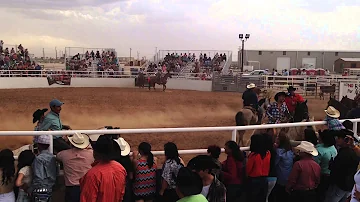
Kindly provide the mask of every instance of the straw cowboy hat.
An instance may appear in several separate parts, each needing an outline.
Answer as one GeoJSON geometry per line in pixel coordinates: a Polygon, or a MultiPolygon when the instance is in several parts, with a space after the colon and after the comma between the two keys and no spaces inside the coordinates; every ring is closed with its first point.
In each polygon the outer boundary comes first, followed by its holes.
{"type": "Polygon", "coordinates": [[[247,87],[247,89],[251,89],[256,87],[257,86],[253,83],[251,83],[245,87],[247,87]]]}
{"type": "Polygon", "coordinates": [[[121,156],[126,156],[130,154],[130,146],[124,139],[120,137],[121,138],[119,138],[116,140],[113,141],[117,142],[121,150],[121,156]]]}
{"type": "Polygon", "coordinates": [[[324,110],[327,116],[334,118],[339,118],[340,116],[340,112],[332,106],[327,106],[329,107],[325,110],[324,110]]]}
{"type": "Polygon", "coordinates": [[[80,133],[76,133],[70,137],[68,137],[70,143],[75,147],[80,149],[84,149],[88,147],[90,143],[89,137],[86,135],[80,133]]]}
{"type": "Polygon", "coordinates": [[[313,144],[307,141],[301,141],[299,145],[294,148],[300,151],[300,152],[304,152],[309,154],[313,156],[318,156],[318,152],[316,148],[315,148],[313,144]]]}

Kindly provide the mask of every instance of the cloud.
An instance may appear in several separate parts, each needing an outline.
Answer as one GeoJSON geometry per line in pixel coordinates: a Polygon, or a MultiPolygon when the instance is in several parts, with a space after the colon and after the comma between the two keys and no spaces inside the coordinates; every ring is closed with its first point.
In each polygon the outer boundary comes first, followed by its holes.
{"type": "Polygon", "coordinates": [[[2,39],[12,44],[21,43],[35,53],[42,55],[42,48],[53,50],[55,46],[60,47],[67,46],[104,47],[116,48],[119,55],[129,56],[129,48],[149,58],[154,54],[155,46],[160,50],[180,49],[185,50],[233,50],[236,59],[236,52],[240,44],[238,33],[250,33],[251,37],[246,44],[246,48],[250,49],[355,49],[360,49],[359,38],[360,22],[356,18],[356,13],[360,13],[360,2],[353,0],[344,0],[340,2],[333,0],[324,1],[320,0],[258,0],[254,1],[240,0],[203,0],[199,1],[187,0],[67,0],[60,1],[34,0],[28,5],[19,0],[0,1],[0,18],[5,19],[12,19],[3,21],[2,39]]]}
{"type": "Polygon", "coordinates": [[[23,0],[13,0],[9,1],[0,1],[0,7],[5,8],[24,8],[29,9],[27,8],[40,9],[66,9],[73,8],[73,9],[81,7],[96,7],[104,5],[109,4],[120,2],[126,2],[131,0],[61,0],[57,1],[41,0],[31,0],[31,2],[26,3],[25,4],[23,0]]]}

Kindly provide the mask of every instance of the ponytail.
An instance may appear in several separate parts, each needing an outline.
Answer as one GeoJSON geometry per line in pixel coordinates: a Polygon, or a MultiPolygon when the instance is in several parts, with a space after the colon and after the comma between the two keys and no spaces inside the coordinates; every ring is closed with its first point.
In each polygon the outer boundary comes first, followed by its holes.
{"type": "Polygon", "coordinates": [[[147,162],[149,169],[153,167],[154,163],[154,157],[151,151],[147,156],[147,162]]]}

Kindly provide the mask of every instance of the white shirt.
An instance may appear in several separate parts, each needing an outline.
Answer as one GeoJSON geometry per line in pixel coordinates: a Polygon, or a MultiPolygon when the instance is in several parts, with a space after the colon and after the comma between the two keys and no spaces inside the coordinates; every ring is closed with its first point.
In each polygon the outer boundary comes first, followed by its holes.
{"type": "Polygon", "coordinates": [[[206,197],[204,198],[206,198],[209,192],[209,189],[211,185],[212,184],[205,186],[203,186],[201,194],[204,196],[206,197]]]}
{"type": "Polygon", "coordinates": [[[360,191],[360,169],[354,176],[355,184],[351,194],[351,198],[350,202],[360,202],[354,198],[353,198],[355,190],[355,185],[357,189],[357,191],[360,191]]]}

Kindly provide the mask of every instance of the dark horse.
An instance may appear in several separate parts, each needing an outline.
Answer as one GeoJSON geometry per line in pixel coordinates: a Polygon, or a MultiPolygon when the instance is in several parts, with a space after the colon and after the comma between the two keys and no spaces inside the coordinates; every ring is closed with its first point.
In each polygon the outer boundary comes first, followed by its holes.
{"type": "Polygon", "coordinates": [[[345,96],[343,96],[340,102],[342,104],[351,109],[354,108],[358,107],[357,106],[357,105],[356,101],[347,97],[347,95],[345,96]]]}
{"type": "Polygon", "coordinates": [[[152,86],[155,91],[155,84],[162,85],[163,85],[163,91],[167,90],[166,89],[167,80],[168,78],[172,78],[170,71],[169,73],[168,71],[165,75],[160,77],[160,79],[157,79],[156,76],[154,76],[150,77],[149,82],[149,90],[150,90],[152,86]]]}
{"type": "Polygon", "coordinates": [[[348,113],[351,109],[335,99],[331,98],[328,102],[328,106],[332,106],[340,112],[340,116],[339,119],[345,119],[348,113]]]}
{"type": "Polygon", "coordinates": [[[307,104],[307,100],[304,101],[306,102],[297,103],[296,107],[295,108],[294,116],[293,116],[291,121],[294,122],[301,122],[305,120],[309,121],[309,113],[307,104]]]}
{"type": "Polygon", "coordinates": [[[136,82],[138,87],[144,88],[145,84],[145,77],[144,73],[140,72],[139,72],[136,82]]]}

